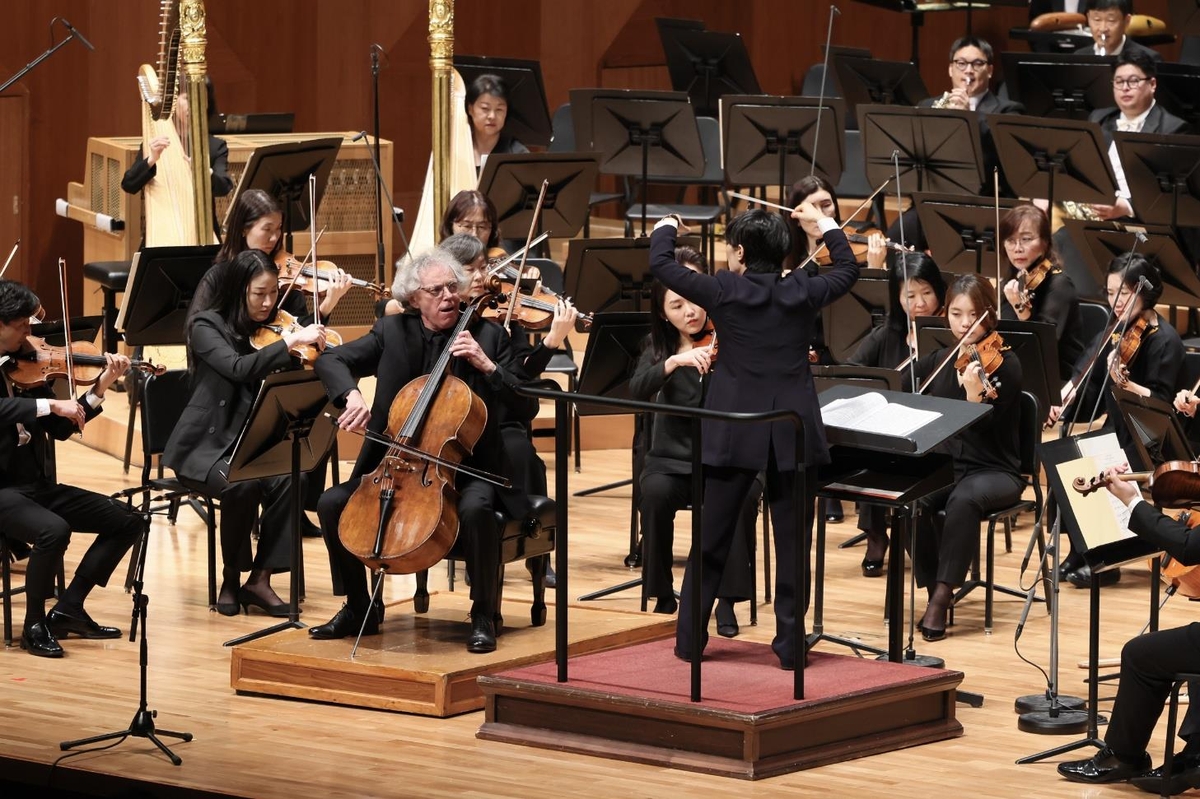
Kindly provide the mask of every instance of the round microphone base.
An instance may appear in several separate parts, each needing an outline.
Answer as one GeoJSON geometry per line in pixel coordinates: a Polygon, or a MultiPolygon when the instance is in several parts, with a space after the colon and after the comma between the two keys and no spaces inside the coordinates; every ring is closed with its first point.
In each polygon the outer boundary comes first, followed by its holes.
{"type": "MultiPolygon", "coordinates": [[[[1015,712],[1022,714],[1026,713],[1049,712],[1052,704],[1046,693],[1018,697],[1014,703],[1015,712]]],[[[1074,711],[1081,710],[1086,707],[1086,700],[1080,697],[1064,695],[1059,695],[1055,703],[1059,708],[1074,711]]]]}
{"type": "MultiPolygon", "coordinates": [[[[1086,711],[1073,711],[1061,710],[1053,716],[1050,712],[1034,712],[1022,714],[1018,719],[1018,729],[1023,732],[1035,734],[1050,735],[1084,734],[1088,728],[1088,715],[1086,711]]],[[[1101,717],[1097,721],[1101,723],[1106,720],[1101,717]]]]}
{"type": "MultiPolygon", "coordinates": [[[[905,651],[901,662],[908,665],[924,666],[930,668],[944,668],[945,664],[944,659],[932,656],[918,654],[913,650],[910,649],[905,651]]],[[[888,655],[884,654],[875,658],[879,661],[885,661],[889,660],[888,655]]]]}

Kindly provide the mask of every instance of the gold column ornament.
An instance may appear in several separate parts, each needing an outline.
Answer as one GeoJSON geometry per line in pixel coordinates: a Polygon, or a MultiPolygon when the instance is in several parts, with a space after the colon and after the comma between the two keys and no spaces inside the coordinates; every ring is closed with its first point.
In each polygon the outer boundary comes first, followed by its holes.
{"type": "Polygon", "coordinates": [[[454,51],[454,0],[429,0],[429,24],[430,64],[432,75],[432,153],[434,226],[436,232],[450,199],[452,63],[454,51]]]}
{"type": "Polygon", "coordinates": [[[189,108],[187,126],[195,200],[194,204],[197,236],[200,242],[211,242],[214,227],[211,170],[209,148],[206,73],[206,14],[203,0],[181,0],[179,21],[180,53],[185,79],[183,88],[187,94],[189,108]]]}

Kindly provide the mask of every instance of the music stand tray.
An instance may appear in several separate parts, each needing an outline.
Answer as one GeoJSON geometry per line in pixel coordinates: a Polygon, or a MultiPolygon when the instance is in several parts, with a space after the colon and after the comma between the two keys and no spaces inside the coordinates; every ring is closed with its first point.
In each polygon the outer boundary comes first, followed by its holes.
{"type": "Polygon", "coordinates": [[[1084,120],[1055,119],[1051,120],[1033,116],[989,114],[987,120],[1005,178],[1015,196],[1045,198],[1052,204],[1060,198],[1083,203],[1111,204],[1115,198],[1116,186],[1105,140],[1098,124],[1084,120]]]}
{"type": "Polygon", "coordinates": [[[590,195],[594,188],[599,169],[599,154],[585,153],[543,153],[499,154],[487,157],[477,188],[490,199],[497,210],[501,238],[524,240],[528,233],[543,179],[549,183],[537,232],[550,230],[556,238],[573,238],[583,226],[588,215],[590,195]]]}
{"type": "Polygon", "coordinates": [[[129,346],[166,346],[183,344],[186,340],[186,317],[190,302],[201,279],[211,267],[219,249],[218,245],[144,248],[135,254],[131,264],[128,284],[116,322],[116,329],[123,331],[123,338],[129,346]]]}
{"type": "Polygon", "coordinates": [[[1086,120],[1093,110],[1113,106],[1112,79],[1112,58],[1082,54],[1003,52],[1001,57],[1011,99],[1024,105],[1027,114],[1033,117],[1086,120]]]}
{"type": "Polygon", "coordinates": [[[720,98],[727,94],[760,94],[760,87],[743,41],[740,34],[706,30],[678,24],[663,24],[659,22],[658,29],[673,90],[688,93],[697,115],[717,117],[720,98]]]}
{"type": "MultiPolygon", "coordinates": [[[[982,197],[917,192],[912,195],[921,225],[931,251],[938,253],[938,266],[944,272],[959,274],[986,274],[995,266],[996,248],[996,208],[994,200],[982,197]]],[[[1019,200],[1000,198],[1000,210],[1004,212],[1020,204],[1019,200]]]]}
{"type": "Polygon", "coordinates": [[[1158,304],[1180,307],[1200,308],[1200,281],[1192,265],[1180,247],[1168,225],[1117,225],[1110,223],[1067,220],[1063,224],[1081,252],[1093,278],[1101,287],[1106,284],[1108,266],[1112,259],[1130,251],[1134,242],[1133,234],[1138,231],[1147,237],[1147,241],[1137,243],[1137,251],[1157,266],[1163,279],[1164,289],[1158,304]]]}
{"type": "Polygon", "coordinates": [[[520,59],[465,55],[454,55],[453,65],[463,80],[464,85],[468,85],[480,75],[491,74],[503,79],[507,92],[508,111],[503,132],[527,145],[548,147],[552,136],[552,125],[539,61],[520,59]]]}
{"type": "Polygon", "coordinates": [[[235,194],[230,203],[223,228],[227,229],[230,218],[243,192],[253,188],[263,190],[278,202],[282,210],[284,229],[289,237],[292,232],[309,227],[308,177],[311,173],[317,177],[315,207],[319,208],[327,182],[343,140],[338,136],[295,142],[288,142],[260,147],[253,152],[244,169],[235,194]]]}
{"type": "Polygon", "coordinates": [[[848,365],[813,365],[811,369],[816,389],[820,393],[837,385],[849,385],[872,390],[901,391],[901,373],[894,369],[848,365]]]}
{"type": "MultiPolygon", "coordinates": [[[[1114,138],[1138,219],[1143,222],[1178,226],[1181,219],[1188,225],[1200,224],[1200,136],[1192,136],[1115,132],[1114,138]]],[[[1200,80],[1196,88],[1200,92],[1200,80]]]]}
{"type": "Polygon", "coordinates": [[[912,107],[930,95],[916,66],[910,62],[887,61],[843,52],[831,51],[830,55],[841,92],[847,103],[846,129],[857,129],[861,128],[859,106],[876,105],[890,105],[912,107]]]}
{"type": "Polygon", "coordinates": [[[839,184],[845,166],[844,135],[841,121],[845,116],[845,101],[826,96],[823,108],[819,98],[805,97],[726,95],[720,101],[721,152],[727,182],[735,185],[780,186],[781,196],[787,197],[786,187],[814,170],[833,185],[839,184]],[[821,127],[819,134],[816,126],[819,118],[821,127]]]}
{"type": "Polygon", "coordinates": [[[978,116],[975,112],[949,109],[934,109],[879,105],[865,105],[857,109],[862,132],[867,183],[876,187],[896,174],[893,153],[899,150],[900,192],[909,193],[916,191],[977,195],[984,181],[983,159],[978,116]]]}

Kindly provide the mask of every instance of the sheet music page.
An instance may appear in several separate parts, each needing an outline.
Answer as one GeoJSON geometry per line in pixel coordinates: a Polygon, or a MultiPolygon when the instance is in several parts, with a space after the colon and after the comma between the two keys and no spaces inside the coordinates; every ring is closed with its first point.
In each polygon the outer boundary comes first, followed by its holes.
{"type": "MultiPolygon", "coordinates": [[[[1092,459],[1097,469],[1088,477],[1095,477],[1106,469],[1127,464],[1127,458],[1117,440],[1115,433],[1110,433],[1099,437],[1079,439],[1078,444],[1081,455],[1092,459]]],[[[1104,495],[1112,509],[1118,527],[1124,534],[1121,538],[1129,537],[1135,535],[1127,529],[1131,513],[1127,506],[1104,488],[1096,493],[1104,495]]]]}
{"type": "Polygon", "coordinates": [[[895,403],[889,403],[883,395],[872,391],[858,396],[832,401],[821,409],[823,422],[827,425],[855,431],[902,437],[906,436],[941,417],[939,412],[913,408],[895,403]]]}

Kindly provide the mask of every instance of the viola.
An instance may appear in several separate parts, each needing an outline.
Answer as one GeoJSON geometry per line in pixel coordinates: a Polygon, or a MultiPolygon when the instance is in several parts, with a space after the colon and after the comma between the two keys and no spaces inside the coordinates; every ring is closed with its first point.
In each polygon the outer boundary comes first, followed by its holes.
{"type": "Polygon", "coordinates": [[[693,348],[708,348],[711,359],[714,363],[717,358],[719,349],[717,331],[709,318],[700,332],[693,339],[693,348]]]}
{"type": "MultiPolygon", "coordinates": [[[[26,345],[18,352],[9,356],[9,360],[4,364],[13,385],[22,390],[30,390],[41,386],[54,379],[68,378],[66,347],[51,346],[44,339],[31,335],[26,337],[26,345]]],[[[98,347],[90,342],[72,342],[71,349],[72,377],[77,385],[91,385],[97,382],[108,362],[98,347]]],[[[150,374],[161,375],[167,370],[164,366],[157,366],[147,361],[132,360],[131,367],[150,374]]]]}
{"type": "Polygon", "coordinates": [[[998,396],[997,390],[1001,385],[1000,381],[991,379],[993,374],[1003,363],[1004,342],[998,331],[994,331],[977,343],[963,346],[955,362],[955,369],[962,375],[969,367],[976,366],[982,370],[983,391],[986,398],[993,400],[998,396]]]}
{"type": "MultiPolygon", "coordinates": [[[[272,322],[263,322],[250,338],[251,345],[256,349],[260,350],[283,339],[285,335],[298,331],[303,327],[295,316],[282,309],[277,309],[272,322]]],[[[318,348],[315,344],[305,344],[292,350],[306,365],[314,362],[323,350],[318,348]]],[[[340,346],[343,342],[341,335],[335,330],[327,327],[325,348],[340,346]]]]}
{"type": "MultiPolygon", "coordinates": [[[[1160,465],[1152,472],[1132,472],[1115,475],[1114,479],[1121,481],[1138,482],[1145,482],[1149,484],[1152,499],[1156,505],[1169,508],[1190,507],[1200,495],[1200,462],[1190,461],[1167,461],[1160,465]]],[[[1078,477],[1071,483],[1074,489],[1085,496],[1104,486],[1106,482],[1105,476],[1101,474],[1091,478],[1078,477]]]]}
{"type": "Polygon", "coordinates": [[[1024,271],[1020,271],[1016,278],[1020,297],[1018,303],[1014,305],[1014,310],[1019,313],[1023,313],[1030,308],[1035,291],[1044,281],[1047,275],[1053,271],[1054,265],[1050,259],[1044,257],[1040,262],[1029,269],[1024,271]]]}
{"type": "MultiPolygon", "coordinates": [[[[279,282],[282,289],[295,283],[297,288],[314,291],[319,294],[325,293],[334,279],[338,267],[334,262],[319,259],[314,265],[297,260],[292,254],[282,249],[275,256],[275,263],[279,270],[279,282]],[[310,290],[309,281],[315,281],[315,285],[310,290]]],[[[391,291],[385,286],[360,279],[351,277],[349,282],[351,286],[366,289],[379,298],[390,297],[391,291]]]]}

